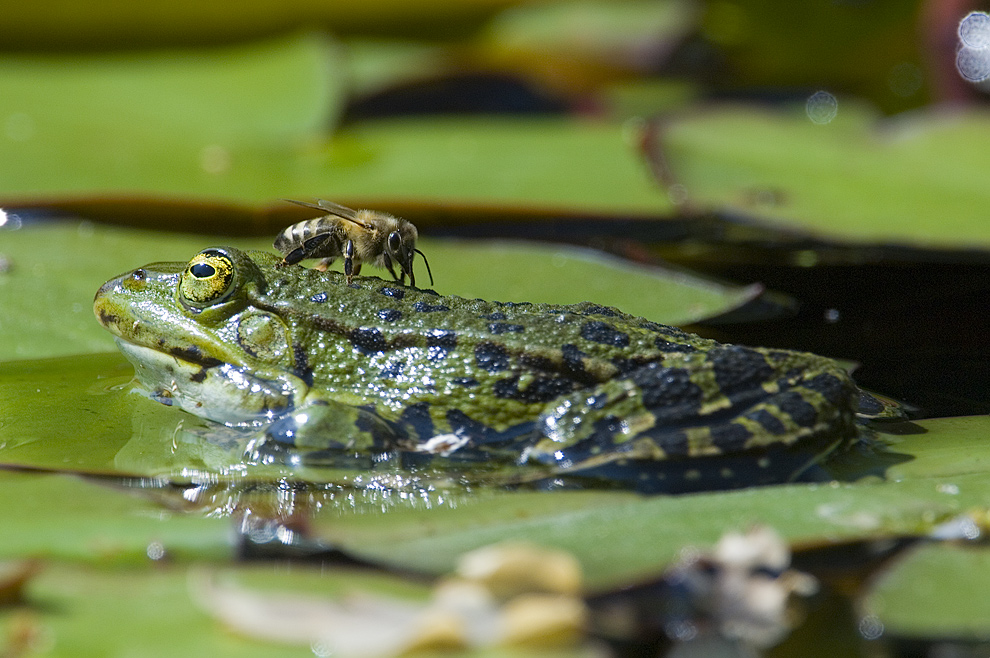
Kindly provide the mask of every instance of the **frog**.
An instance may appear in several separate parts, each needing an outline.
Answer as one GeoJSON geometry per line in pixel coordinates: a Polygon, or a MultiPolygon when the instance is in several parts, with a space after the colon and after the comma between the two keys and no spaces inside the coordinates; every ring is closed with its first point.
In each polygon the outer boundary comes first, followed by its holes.
{"type": "Polygon", "coordinates": [[[205,248],[188,261],[149,264],[108,280],[96,293],[93,311],[135,369],[135,378],[151,398],[223,425],[255,430],[254,444],[302,455],[398,453],[468,464],[503,464],[535,481],[579,473],[595,477],[611,468],[662,479],[671,473],[684,482],[746,468],[786,480],[855,436],[858,389],[845,368],[833,359],[800,351],[726,344],[592,302],[565,304],[489,301],[450,296],[372,277],[356,277],[294,265],[286,268],[275,254],[220,246],[205,248]],[[783,455],[790,471],[774,476],[774,460],[783,455]]]}

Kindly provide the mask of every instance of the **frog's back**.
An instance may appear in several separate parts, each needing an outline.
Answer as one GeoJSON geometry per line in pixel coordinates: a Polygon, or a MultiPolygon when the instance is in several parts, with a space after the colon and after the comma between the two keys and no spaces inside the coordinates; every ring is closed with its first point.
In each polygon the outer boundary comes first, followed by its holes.
{"type": "MultiPolygon", "coordinates": [[[[490,353],[496,367],[506,358],[517,360],[516,368],[566,372],[582,381],[603,381],[633,365],[655,361],[669,355],[702,352],[717,344],[681,330],[623,313],[613,308],[588,302],[567,305],[487,301],[450,296],[441,297],[434,292],[405,287],[368,276],[349,285],[336,273],[297,268],[290,275],[275,271],[267,297],[281,315],[324,335],[343,337],[362,355],[416,346],[452,349],[455,345],[490,353]]],[[[440,360],[439,350],[434,350],[434,360],[440,360]]]]}

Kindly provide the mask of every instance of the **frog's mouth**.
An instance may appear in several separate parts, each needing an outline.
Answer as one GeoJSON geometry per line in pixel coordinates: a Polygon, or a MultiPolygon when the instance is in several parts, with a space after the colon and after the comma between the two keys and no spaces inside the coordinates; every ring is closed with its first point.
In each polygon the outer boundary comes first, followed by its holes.
{"type": "Polygon", "coordinates": [[[291,409],[299,392],[288,379],[278,378],[272,381],[255,376],[243,368],[211,359],[188,359],[172,350],[168,352],[130,342],[117,336],[115,340],[123,355],[134,365],[136,379],[150,398],[166,405],[176,405],[190,413],[218,422],[230,425],[255,424],[259,422],[268,422],[291,409]]]}

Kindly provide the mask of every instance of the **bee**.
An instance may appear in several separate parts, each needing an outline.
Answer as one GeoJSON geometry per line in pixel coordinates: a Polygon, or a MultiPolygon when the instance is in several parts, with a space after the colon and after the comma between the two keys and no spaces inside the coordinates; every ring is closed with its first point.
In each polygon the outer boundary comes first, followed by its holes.
{"type": "Polygon", "coordinates": [[[411,222],[385,213],[368,210],[355,210],[322,199],[316,204],[291,200],[286,201],[326,213],[321,217],[300,222],[286,228],[275,239],[273,247],[284,255],[279,268],[312,258],[323,258],[317,269],[324,269],[340,256],[344,259],[344,271],[349,285],[359,272],[363,263],[367,262],[387,270],[397,282],[404,283],[405,275],[409,277],[410,285],[415,286],[413,259],[416,252],[422,256],[433,286],[432,273],[425,255],[414,246],[419,232],[411,222]],[[399,276],[393,269],[394,264],[399,265],[399,276]]]}

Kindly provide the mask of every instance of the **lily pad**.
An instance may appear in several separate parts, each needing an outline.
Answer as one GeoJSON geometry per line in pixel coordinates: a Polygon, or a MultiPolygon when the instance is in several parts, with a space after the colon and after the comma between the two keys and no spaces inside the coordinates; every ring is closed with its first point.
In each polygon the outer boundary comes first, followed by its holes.
{"type": "Polygon", "coordinates": [[[971,475],[990,472],[990,452],[987,448],[987,437],[990,433],[990,416],[971,416],[964,417],[917,420],[913,425],[923,431],[901,435],[882,435],[892,450],[915,458],[890,467],[886,473],[887,477],[896,480],[924,478],[951,478],[958,475],[971,475]]]}
{"type": "Polygon", "coordinates": [[[924,544],[902,556],[875,580],[860,606],[860,611],[871,627],[881,629],[884,636],[893,639],[977,641],[990,642],[990,598],[986,595],[990,582],[990,553],[985,546],[979,544],[924,544]]]}
{"type": "Polygon", "coordinates": [[[0,191],[5,200],[80,192],[152,192],[213,197],[232,195],[255,200],[285,196],[284,181],[292,168],[290,156],[299,143],[319,136],[333,119],[342,99],[341,78],[332,71],[334,51],[325,37],[309,34],[242,46],[208,50],[76,56],[6,56],[0,67],[0,96],[5,98],[6,139],[0,141],[0,156],[8,164],[0,191]]]}
{"type": "Polygon", "coordinates": [[[638,266],[593,250],[524,242],[435,240],[423,242],[437,279],[436,290],[441,293],[473,298],[554,303],[575,303],[592,300],[616,307],[624,312],[668,324],[687,324],[728,312],[760,296],[763,290],[758,286],[735,286],[706,279],[684,271],[671,271],[656,267],[638,266]]]}
{"type": "Polygon", "coordinates": [[[502,539],[524,540],[572,551],[583,564],[591,587],[612,587],[654,574],[670,563],[686,547],[713,544],[724,531],[744,529],[755,524],[771,525],[789,542],[802,545],[820,545],[849,540],[886,538],[927,533],[937,524],[972,507],[990,505],[990,486],[983,475],[953,477],[951,489],[936,480],[855,484],[791,485],[669,497],[641,498],[609,492],[518,494],[506,499],[476,497],[457,501],[456,507],[414,509],[397,507],[382,515],[344,515],[330,509],[315,520],[328,541],[356,555],[375,561],[433,573],[449,570],[459,554],[502,539]]]}
{"type": "MultiPolygon", "coordinates": [[[[202,248],[217,244],[271,251],[271,240],[188,235],[105,227],[87,222],[27,226],[17,231],[1,231],[3,256],[8,260],[8,270],[0,273],[0,288],[5,302],[0,306],[0,360],[47,357],[115,350],[112,339],[92,316],[92,298],[99,286],[113,276],[148,263],[173,260],[185,263],[202,248]]],[[[719,284],[682,273],[634,266],[587,251],[528,243],[498,243],[421,240],[419,246],[428,255],[436,278],[436,289],[443,294],[498,299],[502,301],[563,302],[595,301],[619,306],[622,310],[668,324],[693,322],[734,308],[758,296],[760,289],[719,284]]],[[[421,285],[429,283],[422,265],[417,262],[421,285]]],[[[365,273],[388,276],[369,267],[365,273]]]]}
{"type": "MultiPolygon", "coordinates": [[[[94,565],[48,560],[28,583],[23,601],[0,609],[0,636],[7,651],[24,650],[55,657],[130,655],[152,656],[203,655],[243,658],[258,656],[358,656],[381,655],[382,642],[369,642],[359,634],[393,631],[392,621],[402,620],[431,654],[518,658],[537,656],[576,658],[601,654],[579,646],[501,647],[453,652],[441,642],[462,630],[482,636],[487,618],[475,617],[467,630],[436,623],[436,617],[451,618],[448,609],[459,602],[450,595],[430,613],[416,614],[432,596],[428,585],[388,574],[344,569],[327,569],[280,563],[210,568],[163,561],[152,568],[136,568],[130,565],[94,565]],[[432,629],[433,643],[422,642],[432,629]]],[[[478,615],[477,594],[459,604],[478,615]]]]}
{"type": "Polygon", "coordinates": [[[376,39],[355,37],[344,40],[348,70],[350,94],[359,96],[378,92],[393,85],[426,77],[446,70],[450,65],[450,54],[448,50],[433,42],[391,39],[376,39]]]}
{"type": "Polygon", "coordinates": [[[990,230],[984,216],[990,195],[984,182],[990,173],[990,166],[980,150],[972,147],[990,136],[990,114],[978,109],[951,113],[932,111],[882,122],[865,107],[839,99],[837,116],[825,125],[816,124],[802,111],[787,113],[740,107],[714,108],[663,123],[661,143],[654,144],[693,205],[766,226],[805,232],[820,238],[844,242],[889,242],[926,247],[963,248],[990,246],[990,230]]]}
{"type": "Polygon", "coordinates": [[[475,203],[602,212],[606,214],[625,213],[667,215],[673,207],[640,162],[628,131],[621,124],[556,118],[532,119],[439,117],[433,118],[384,120],[351,125],[339,131],[325,147],[301,155],[294,190],[319,190],[322,196],[357,199],[409,198],[450,203],[475,203]]]}
{"type": "Polygon", "coordinates": [[[0,185],[0,201],[6,205],[38,205],[70,199],[169,197],[258,203],[286,197],[309,198],[315,194],[340,199],[410,198],[663,215],[672,207],[643,167],[627,130],[620,123],[566,119],[428,119],[355,124],[326,141],[342,103],[346,68],[326,38],[311,34],[221,49],[118,55],[9,57],[0,66],[0,95],[14,100],[4,123],[8,138],[0,143],[0,157],[10,164],[0,185]]]}
{"type": "Polygon", "coordinates": [[[197,515],[174,514],[147,500],[128,492],[68,475],[0,471],[0,506],[3,510],[5,532],[0,540],[0,559],[43,558],[47,560],[66,560],[140,567],[162,559],[185,561],[222,561],[232,557],[229,521],[197,515]]]}
{"type": "MultiPolygon", "coordinates": [[[[73,656],[143,655],[148,656],[200,655],[237,657],[266,656],[313,656],[313,647],[267,643],[233,634],[194,602],[195,592],[217,575],[204,569],[166,563],[150,568],[95,566],[61,562],[49,562],[27,587],[27,605],[5,608],[0,617],[0,625],[6,637],[14,637],[14,629],[35,639],[33,649],[41,649],[49,656],[73,656]]],[[[332,577],[309,570],[291,570],[285,567],[269,566],[251,569],[231,570],[222,574],[225,580],[246,580],[259,588],[263,583],[270,588],[281,582],[283,588],[299,587],[302,579],[322,585],[326,591],[338,591],[344,588],[381,589],[382,577],[337,573],[332,577]]]]}

